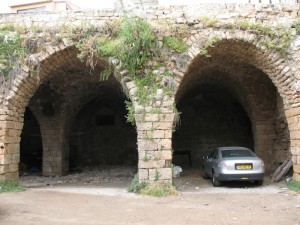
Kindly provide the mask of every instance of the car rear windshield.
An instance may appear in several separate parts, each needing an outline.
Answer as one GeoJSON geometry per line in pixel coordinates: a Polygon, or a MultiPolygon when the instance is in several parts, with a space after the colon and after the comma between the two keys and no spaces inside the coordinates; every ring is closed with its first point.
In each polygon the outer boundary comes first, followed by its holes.
{"type": "Polygon", "coordinates": [[[222,158],[242,157],[254,157],[254,154],[249,150],[223,150],[222,152],[221,150],[222,158]]]}

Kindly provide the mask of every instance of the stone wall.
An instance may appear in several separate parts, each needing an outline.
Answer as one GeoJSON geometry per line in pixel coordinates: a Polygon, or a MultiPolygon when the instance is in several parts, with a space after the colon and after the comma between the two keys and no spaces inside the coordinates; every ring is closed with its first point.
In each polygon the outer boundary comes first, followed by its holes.
{"type": "MultiPolygon", "coordinates": [[[[158,89],[154,96],[149,96],[150,100],[148,105],[140,105],[135,95],[137,90],[136,84],[127,75],[126,70],[121,72],[123,88],[134,105],[137,136],[138,166],[139,177],[141,181],[172,183],[172,152],[176,147],[172,142],[177,117],[173,105],[185,100],[185,96],[192,92],[187,100],[194,98],[192,90],[197,89],[202,90],[207,83],[220,85],[227,90],[245,111],[251,123],[254,151],[264,159],[268,168],[273,168],[275,156],[280,157],[290,150],[294,164],[294,178],[300,181],[299,160],[299,113],[300,70],[299,66],[300,56],[300,36],[293,36],[293,42],[286,56],[260,45],[260,37],[245,31],[223,27],[208,27],[198,19],[204,16],[216,17],[227,23],[245,19],[251,22],[259,22],[270,25],[282,25],[288,27],[299,17],[300,4],[290,5],[274,5],[204,4],[195,6],[161,7],[151,7],[144,9],[132,9],[131,13],[147,18],[161,37],[171,35],[179,31],[170,29],[174,25],[177,29],[184,28],[188,30],[187,34],[182,40],[189,46],[186,54],[171,53],[170,62],[156,71],[159,76],[164,76],[165,68],[173,72],[169,77],[175,84],[175,89],[171,96],[165,93],[163,89],[158,89]],[[214,34],[220,38],[213,48],[208,48],[210,58],[200,55],[200,49],[214,34]]],[[[1,91],[0,129],[1,134],[0,147],[0,177],[6,179],[17,179],[20,150],[19,146],[25,109],[28,105],[39,122],[43,145],[43,175],[60,175],[66,173],[69,167],[70,141],[72,126],[77,114],[86,103],[98,97],[103,88],[110,88],[116,92],[122,91],[121,84],[113,78],[105,82],[99,82],[98,76],[90,76],[89,69],[77,59],[77,51],[72,42],[65,39],[58,45],[48,44],[44,50],[34,55],[40,62],[40,76],[32,76],[26,66],[14,77],[2,84],[1,91]],[[56,113],[50,118],[43,113],[43,102],[47,99],[41,91],[43,86],[52,88],[58,94],[51,102],[56,113]]],[[[116,11],[75,11],[70,12],[35,14],[36,13],[0,15],[0,25],[15,24],[28,26],[59,27],[59,25],[71,26],[80,26],[86,24],[101,26],[108,20],[114,20],[121,15],[116,11]]],[[[95,70],[95,74],[101,73],[107,62],[101,62],[95,70]]],[[[111,66],[119,67],[117,62],[111,66]]],[[[192,160],[198,160],[199,155],[192,160]]],[[[201,104],[200,99],[196,104],[201,104]]]]}
{"type": "MultiPolygon", "coordinates": [[[[152,20],[158,20],[171,21],[174,23],[182,24],[183,23],[194,24],[199,18],[204,16],[233,22],[235,20],[241,20],[245,19],[254,22],[260,22],[272,25],[282,24],[288,26],[299,17],[299,12],[300,4],[261,4],[257,5],[253,4],[196,4],[198,5],[186,6],[171,6],[161,7],[155,6],[143,8],[133,8],[127,12],[152,20]]],[[[34,26],[39,25],[45,27],[56,27],[59,25],[79,25],[87,23],[95,25],[103,25],[105,21],[118,18],[122,13],[115,10],[97,10],[93,11],[75,11],[53,12],[36,13],[14,14],[0,14],[0,24],[13,24],[29,26],[34,26]]]]}

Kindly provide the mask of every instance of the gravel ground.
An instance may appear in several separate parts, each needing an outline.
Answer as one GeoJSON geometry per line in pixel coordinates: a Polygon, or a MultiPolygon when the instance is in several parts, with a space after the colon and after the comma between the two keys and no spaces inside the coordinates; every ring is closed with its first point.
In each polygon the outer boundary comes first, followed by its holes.
{"type": "MultiPolygon", "coordinates": [[[[60,177],[44,177],[38,174],[23,174],[20,178],[21,184],[28,188],[39,187],[69,186],[86,187],[95,187],[99,186],[108,188],[112,187],[115,188],[126,189],[129,185],[133,177],[137,170],[135,167],[123,166],[109,166],[111,167],[99,168],[84,168],[81,172],[73,173],[60,177]]],[[[265,177],[263,186],[257,186],[249,182],[227,182],[221,187],[216,188],[212,186],[212,183],[210,179],[206,180],[202,178],[200,169],[192,169],[185,169],[181,174],[181,176],[173,179],[175,185],[180,192],[230,193],[258,193],[280,193],[287,190],[285,181],[278,183],[271,183],[269,178],[265,177]]]]}
{"type": "Polygon", "coordinates": [[[0,225],[98,225],[150,225],[155,224],[178,225],[194,224],[217,225],[263,225],[267,224],[274,225],[300,225],[300,194],[287,190],[284,183],[270,183],[266,176],[265,183],[261,186],[256,186],[250,183],[232,182],[218,188],[213,187],[210,180],[203,180],[198,169],[184,170],[180,177],[173,179],[179,191],[179,195],[160,198],[132,194],[125,191],[137,169],[128,167],[107,167],[102,169],[84,170],[80,173],[75,173],[62,177],[45,177],[34,175],[25,175],[20,178],[22,184],[29,187],[27,191],[19,193],[8,193],[0,194],[0,225]]]}
{"type": "Polygon", "coordinates": [[[129,185],[130,182],[137,170],[135,167],[123,166],[109,166],[111,167],[93,168],[84,168],[81,172],[71,173],[65,176],[59,177],[60,176],[50,177],[45,177],[40,174],[33,174],[25,173],[20,176],[20,183],[26,187],[32,187],[64,185],[75,185],[94,186],[105,185],[120,186],[129,185]]]}

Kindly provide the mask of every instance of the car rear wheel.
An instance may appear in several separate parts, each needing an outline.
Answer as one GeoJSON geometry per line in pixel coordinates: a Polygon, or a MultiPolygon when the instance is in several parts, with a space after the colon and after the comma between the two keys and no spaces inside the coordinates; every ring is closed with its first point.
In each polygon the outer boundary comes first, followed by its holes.
{"type": "Polygon", "coordinates": [[[204,179],[209,179],[209,177],[207,173],[205,171],[203,167],[203,170],[202,175],[204,179]]]}
{"type": "Polygon", "coordinates": [[[256,185],[261,186],[263,184],[263,180],[256,180],[255,183],[256,185]]]}
{"type": "Polygon", "coordinates": [[[221,186],[221,181],[219,181],[216,177],[214,171],[212,177],[212,182],[214,187],[218,187],[221,186]]]}

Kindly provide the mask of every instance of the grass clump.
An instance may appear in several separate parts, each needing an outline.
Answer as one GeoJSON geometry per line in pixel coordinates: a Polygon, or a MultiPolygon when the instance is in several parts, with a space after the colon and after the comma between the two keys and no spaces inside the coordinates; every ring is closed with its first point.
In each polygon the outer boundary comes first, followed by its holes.
{"type": "Polygon", "coordinates": [[[81,41],[76,46],[80,52],[78,58],[83,61],[86,61],[86,65],[91,67],[92,71],[97,64],[97,60],[100,58],[106,59],[110,57],[117,57],[122,63],[122,67],[128,69],[130,74],[137,75],[143,69],[146,62],[153,57],[153,52],[157,38],[151,26],[144,18],[124,17],[120,22],[115,25],[112,30],[106,24],[105,29],[106,34],[92,34],[81,41]]]}
{"type": "Polygon", "coordinates": [[[300,35],[300,21],[295,21],[293,25],[294,26],[296,30],[296,34],[299,35],[300,35]]]}
{"type": "Polygon", "coordinates": [[[174,37],[165,37],[164,36],[163,41],[164,46],[168,47],[170,49],[175,51],[179,53],[182,53],[186,51],[187,49],[187,45],[185,43],[174,37]]]}
{"type": "Polygon", "coordinates": [[[132,123],[130,124],[135,125],[135,110],[132,102],[130,101],[125,101],[126,108],[128,112],[126,116],[127,122],[132,123]]]}
{"type": "Polygon", "coordinates": [[[129,191],[127,192],[136,193],[141,193],[139,192],[147,186],[147,183],[145,182],[139,182],[138,174],[135,174],[130,184],[130,185],[127,190],[129,191]]]}
{"type": "Polygon", "coordinates": [[[157,197],[161,197],[171,195],[176,195],[177,193],[177,191],[173,185],[169,184],[156,183],[154,184],[149,184],[145,182],[139,182],[138,174],[136,174],[133,178],[131,183],[129,187],[128,188],[128,192],[146,195],[157,197]]]}
{"type": "Polygon", "coordinates": [[[152,185],[147,185],[145,188],[141,189],[140,193],[146,195],[157,197],[161,197],[171,195],[176,195],[177,193],[177,191],[173,185],[169,184],[150,184],[152,185]]]}
{"type": "Polygon", "coordinates": [[[220,20],[216,18],[212,18],[206,17],[205,16],[198,19],[205,25],[209,27],[215,27],[220,21],[220,20]]]}
{"type": "Polygon", "coordinates": [[[15,192],[21,192],[27,190],[24,187],[17,182],[13,181],[1,181],[0,184],[0,193],[15,192]]]}
{"type": "Polygon", "coordinates": [[[25,49],[22,45],[23,40],[20,35],[14,34],[10,34],[3,32],[0,31],[0,75],[4,76],[4,78],[8,80],[10,71],[11,71],[18,66],[16,62],[23,56],[25,55],[25,49]]]}
{"type": "Polygon", "coordinates": [[[293,191],[300,192],[300,182],[298,181],[292,180],[287,184],[289,185],[287,185],[289,189],[293,191]]]}
{"type": "Polygon", "coordinates": [[[219,36],[213,35],[210,39],[209,38],[200,50],[200,55],[208,57],[210,57],[212,56],[208,54],[208,49],[211,48],[215,47],[214,44],[218,42],[221,38],[219,36]]]}

